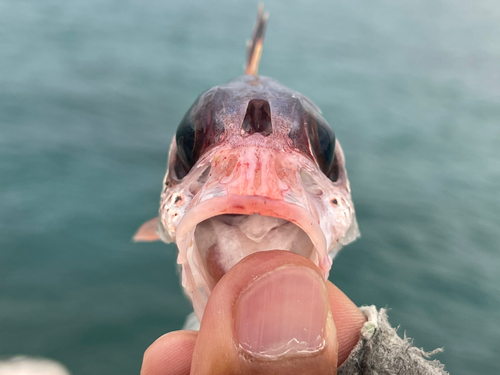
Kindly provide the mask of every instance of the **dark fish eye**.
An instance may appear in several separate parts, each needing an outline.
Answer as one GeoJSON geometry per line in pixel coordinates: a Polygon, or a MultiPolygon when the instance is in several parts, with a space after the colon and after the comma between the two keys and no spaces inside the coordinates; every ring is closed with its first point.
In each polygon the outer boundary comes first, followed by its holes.
{"type": "Polygon", "coordinates": [[[333,169],[335,162],[335,135],[332,129],[326,121],[322,117],[311,114],[308,118],[306,126],[307,126],[308,137],[311,150],[322,172],[335,182],[335,180],[332,175],[333,169]]]}
{"type": "Polygon", "coordinates": [[[308,155],[314,159],[322,172],[333,182],[337,181],[339,174],[339,165],[335,153],[336,138],[333,130],[327,122],[321,115],[319,109],[307,98],[299,95],[298,98],[293,97],[286,102],[285,110],[288,116],[296,121],[291,121],[291,127],[288,135],[294,146],[302,152],[308,155]]]}
{"type": "Polygon", "coordinates": [[[191,108],[179,124],[176,134],[176,142],[178,158],[178,162],[175,169],[178,178],[182,179],[192,168],[196,163],[201,155],[206,136],[206,130],[210,123],[211,116],[207,116],[202,113],[197,116],[193,116],[191,108]]]}
{"type": "Polygon", "coordinates": [[[205,151],[220,140],[225,130],[224,124],[220,121],[216,120],[216,114],[223,108],[224,92],[209,90],[200,96],[191,107],[181,121],[176,132],[176,137],[177,154],[175,160],[174,168],[177,179],[181,179],[186,176],[198,161],[205,151]]]}
{"type": "MultiPolygon", "coordinates": [[[[190,117],[189,111],[184,117],[180,123],[177,129],[176,136],[176,141],[178,157],[181,163],[185,170],[185,175],[194,166],[197,157],[195,149],[197,134],[196,128],[194,123],[190,117]]],[[[184,176],[177,176],[181,178],[184,176]]]]}

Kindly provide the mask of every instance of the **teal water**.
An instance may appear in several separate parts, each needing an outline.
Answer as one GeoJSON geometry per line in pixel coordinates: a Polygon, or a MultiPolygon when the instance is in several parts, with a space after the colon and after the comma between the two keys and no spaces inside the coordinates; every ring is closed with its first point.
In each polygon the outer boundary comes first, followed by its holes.
{"type": "MultiPolygon", "coordinates": [[[[179,328],[190,308],[181,291],[175,264],[176,247],[162,244],[132,244],[130,239],[139,223],[155,215],[170,141],[183,114],[201,91],[241,74],[245,48],[255,18],[256,2],[243,2],[84,0],[0,0],[0,355],[25,354],[49,356],[66,364],[74,374],[138,374],[144,349],[161,334],[179,328]]],[[[357,303],[390,307],[390,321],[426,349],[446,348],[438,357],[452,374],[490,374],[499,373],[500,254],[500,5],[495,1],[437,0],[433,1],[363,0],[265,2],[271,15],[260,71],[307,95],[320,106],[344,147],[362,237],[337,257],[331,279],[357,303]]]]}

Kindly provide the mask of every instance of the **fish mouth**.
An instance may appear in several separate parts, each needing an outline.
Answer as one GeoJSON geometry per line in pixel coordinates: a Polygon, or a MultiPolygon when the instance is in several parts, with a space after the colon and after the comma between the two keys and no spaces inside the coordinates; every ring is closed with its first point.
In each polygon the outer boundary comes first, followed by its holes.
{"type": "Polygon", "coordinates": [[[259,196],[227,196],[208,199],[190,208],[179,224],[176,241],[179,249],[178,264],[182,264],[182,283],[193,304],[196,315],[201,318],[209,295],[217,283],[231,267],[247,256],[259,251],[278,250],[290,251],[305,257],[314,262],[327,278],[331,265],[331,261],[326,248],[326,240],[317,220],[313,218],[309,212],[300,206],[259,196]]]}
{"type": "Polygon", "coordinates": [[[215,216],[203,221],[196,226],[194,233],[194,239],[205,268],[215,284],[219,281],[226,272],[242,259],[249,255],[260,251],[279,250],[289,251],[300,255],[309,258],[315,249],[310,237],[297,225],[287,220],[281,218],[261,215],[255,213],[251,215],[239,214],[224,214],[215,216]]]}

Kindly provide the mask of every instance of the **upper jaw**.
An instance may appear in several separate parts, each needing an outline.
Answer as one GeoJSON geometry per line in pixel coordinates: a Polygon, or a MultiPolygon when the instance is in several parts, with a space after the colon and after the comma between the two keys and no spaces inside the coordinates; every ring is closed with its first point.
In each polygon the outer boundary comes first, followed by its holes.
{"type": "MultiPolygon", "coordinates": [[[[178,263],[182,265],[182,283],[193,304],[197,316],[201,318],[206,303],[211,292],[217,281],[207,270],[205,258],[200,253],[195,238],[196,227],[205,220],[223,214],[238,214],[249,215],[256,214],[284,219],[296,225],[306,233],[314,247],[309,257],[320,269],[326,279],[331,267],[330,251],[339,246],[338,241],[345,236],[348,228],[355,224],[354,213],[348,189],[341,185],[335,185],[324,176],[310,159],[297,152],[287,152],[256,146],[236,148],[216,148],[206,155],[180,184],[164,193],[160,211],[160,232],[166,240],[170,237],[175,240],[179,248],[178,263]],[[334,195],[336,204],[331,203],[334,195]]],[[[357,224],[353,234],[357,237],[357,224]]]]}

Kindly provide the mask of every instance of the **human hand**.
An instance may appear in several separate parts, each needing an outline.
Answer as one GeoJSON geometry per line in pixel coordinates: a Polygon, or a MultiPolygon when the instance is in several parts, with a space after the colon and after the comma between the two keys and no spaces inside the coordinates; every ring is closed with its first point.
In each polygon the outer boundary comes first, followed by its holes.
{"type": "Polygon", "coordinates": [[[366,319],[354,303],[341,291],[329,281],[325,283],[317,268],[310,260],[290,252],[280,251],[269,251],[254,254],[242,260],[223,276],[212,292],[203,316],[200,331],[179,331],[171,332],[157,339],[145,352],[140,375],[237,374],[336,374],[336,370],[348,356],[359,339],[359,333],[366,319]]]}

